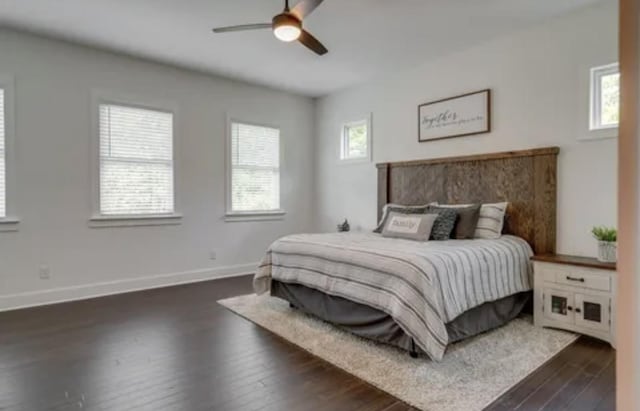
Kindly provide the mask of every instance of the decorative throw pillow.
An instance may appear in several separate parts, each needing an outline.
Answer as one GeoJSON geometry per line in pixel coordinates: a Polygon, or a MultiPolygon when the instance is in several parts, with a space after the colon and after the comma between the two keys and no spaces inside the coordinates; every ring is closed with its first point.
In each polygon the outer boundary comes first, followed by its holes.
{"type": "Polygon", "coordinates": [[[474,237],[480,216],[481,204],[477,204],[466,207],[456,208],[458,213],[452,237],[456,239],[473,239],[474,237]]]}
{"type": "MultiPolygon", "coordinates": [[[[482,204],[479,217],[473,238],[480,239],[497,239],[501,237],[504,224],[506,211],[509,203],[507,202],[503,202],[499,203],[492,203],[482,204]]],[[[444,205],[440,204],[439,207],[458,209],[471,206],[470,204],[456,205],[444,205]]]]}
{"type": "Polygon", "coordinates": [[[434,222],[438,219],[438,214],[410,214],[394,212],[393,211],[388,214],[388,217],[382,231],[382,236],[384,237],[408,239],[418,241],[428,241],[434,222]]]}
{"type": "Polygon", "coordinates": [[[508,202],[504,202],[500,203],[483,204],[480,210],[480,215],[477,226],[475,231],[474,238],[491,239],[497,239],[501,237],[504,224],[506,211],[508,206],[508,202]]]}
{"type": "Polygon", "coordinates": [[[430,239],[433,240],[442,241],[450,239],[457,217],[457,210],[453,208],[447,208],[433,205],[429,205],[426,212],[429,214],[438,214],[438,217],[434,223],[433,226],[430,239]]]}
{"type": "Polygon", "coordinates": [[[386,222],[388,218],[389,212],[394,212],[406,214],[425,214],[428,207],[428,205],[407,206],[392,203],[384,205],[382,217],[377,227],[372,231],[376,233],[381,233],[386,222]]]}

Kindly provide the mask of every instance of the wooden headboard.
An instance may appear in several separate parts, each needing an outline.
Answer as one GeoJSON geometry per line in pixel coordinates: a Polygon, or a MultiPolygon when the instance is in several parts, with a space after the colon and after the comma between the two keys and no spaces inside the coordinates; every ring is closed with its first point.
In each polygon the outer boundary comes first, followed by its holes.
{"type": "Polygon", "coordinates": [[[557,183],[556,183],[558,147],[547,147],[534,149],[477,155],[402,162],[384,163],[377,164],[378,174],[378,219],[380,219],[383,206],[388,203],[396,203],[406,205],[417,205],[435,201],[448,204],[480,203],[510,201],[505,232],[522,237],[529,242],[536,254],[555,252],[556,232],[557,183]]]}

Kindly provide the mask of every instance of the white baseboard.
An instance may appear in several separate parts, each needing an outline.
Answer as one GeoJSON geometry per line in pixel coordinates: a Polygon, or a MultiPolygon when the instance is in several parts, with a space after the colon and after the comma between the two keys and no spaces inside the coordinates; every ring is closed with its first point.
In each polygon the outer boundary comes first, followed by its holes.
{"type": "Polygon", "coordinates": [[[135,291],[166,287],[176,285],[251,274],[254,272],[259,263],[246,264],[189,271],[185,272],[165,274],[154,276],[149,276],[90,284],[19,293],[6,295],[0,295],[0,312],[38,306],[86,299],[135,291]]]}

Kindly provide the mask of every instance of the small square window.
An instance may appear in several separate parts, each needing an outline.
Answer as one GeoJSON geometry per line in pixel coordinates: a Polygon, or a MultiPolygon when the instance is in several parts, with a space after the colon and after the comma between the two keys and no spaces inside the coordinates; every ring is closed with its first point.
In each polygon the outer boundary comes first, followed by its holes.
{"type": "Polygon", "coordinates": [[[608,65],[594,68],[591,71],[591,91],[590,114],[590,130],[598,130],[618,127],[619,119],[620,76],[618,63],[608,65]]]}
{"type": "Polygon", "coordinates": [[[365,119],[345,124],[342,129],[341,142],[341,160],[368,160],[371,156],[371,138],[370,123],[369,119],[365,119]]]}

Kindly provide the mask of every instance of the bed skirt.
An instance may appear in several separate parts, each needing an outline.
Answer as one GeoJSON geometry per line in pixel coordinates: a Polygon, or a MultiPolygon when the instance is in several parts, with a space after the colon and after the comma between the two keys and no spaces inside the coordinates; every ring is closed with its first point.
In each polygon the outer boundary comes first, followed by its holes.
{"type": "MultiPolygon", "coordinates": [[[[330,295],[302,285],[272,280],[271,289],[271,295],[285,300],[297,309],[331,323],[340,328],[359,336],[395,346],[408,351],[421,351],[418,347],[413,345],[413,341],[388,314],[368,306],[339,297],[330,295]]],[[[446,325],[450,343],[456,342],[503,325],[518,316],[531,296],[531,292],[522,292],[492,302],[488,302],[463,313],[446,325]]]]}

